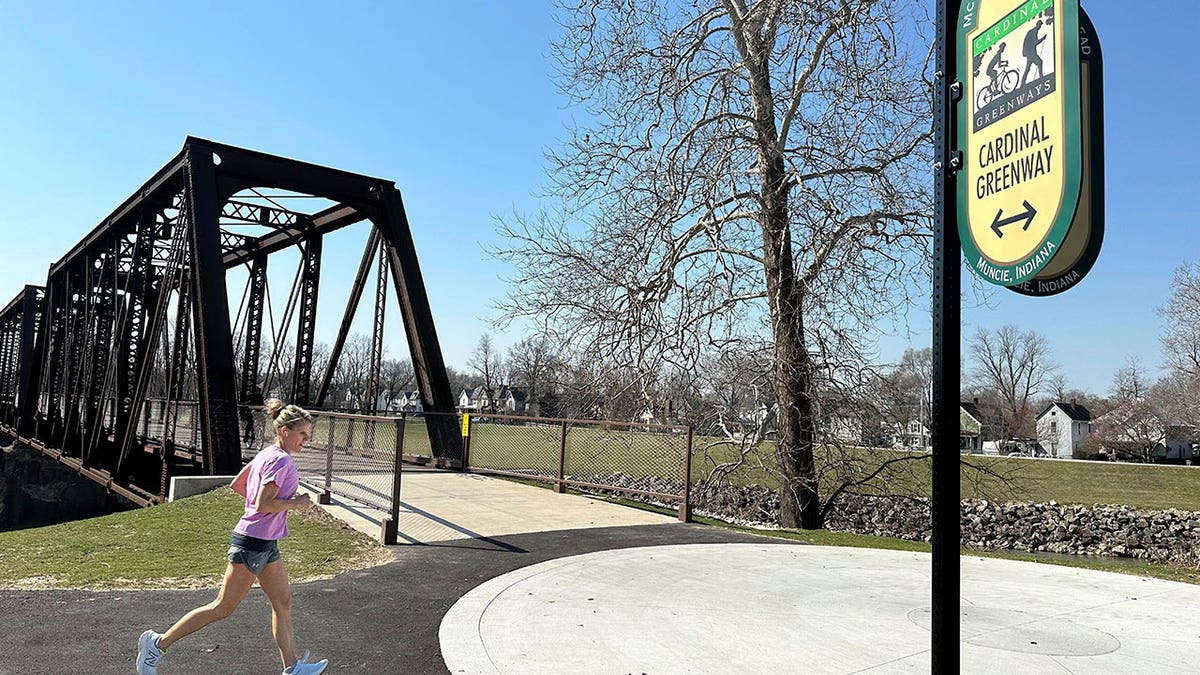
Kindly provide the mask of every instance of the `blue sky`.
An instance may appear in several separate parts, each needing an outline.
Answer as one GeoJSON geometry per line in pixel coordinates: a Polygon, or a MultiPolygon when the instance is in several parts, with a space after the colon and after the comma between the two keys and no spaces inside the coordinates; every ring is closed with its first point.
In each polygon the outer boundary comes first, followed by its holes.
{"type": "MultiPolygon", "coordinates": [[[[25,283],[44,283],[47,267],[178,151],[187,134],[395,180],[405,199],[447,364],[462,366],[487,325],[492,301],[504,295],[503,267],[482,252],[495,238],[494,217],[535,209],[537,188],[544,183],[543,152],[562,136],[571,114],[554,83],[548,43],[559,29],[545,3],[257,2],[253,3],[45,2],[0,0],[0,224],[6,240],[0,251],[0,302],[7,302],[25,283]]],[[[1200,6],[1185,0],[1146,4],[1109,0],[1084,2],[1102,37],[1106,70],[1108,215],[1103,253],[1090,275],[1076,289],[1055,298],[1029,299],[1005,291],[994,294],[989,307],[964,309],[965,331],[1011,323],[1045,334],[1071,385],[1101,393],[1129,354],[1157,367],[1159,321],[1153,309],[1165,301],[1172,272],[1180,262],[1200,258],[1200,206],[1196,206],[1198,151],[1194,120],[1200,97],[1190,32],[1200,21],[1200,6]]],[[[363,225],[327,241],[319,326],[328,340],[335,329],[366,234],[363,225]]],[[[913,335],[884,338],[880,358],[895,359],[903,346],[928,344],[924,318],[912,313],[913,335]]],[[[403,339],[392,322],[391,355],[404,356],[403,339]]],[[[521,336],[497,334],[501,346],[521,336]]]]}

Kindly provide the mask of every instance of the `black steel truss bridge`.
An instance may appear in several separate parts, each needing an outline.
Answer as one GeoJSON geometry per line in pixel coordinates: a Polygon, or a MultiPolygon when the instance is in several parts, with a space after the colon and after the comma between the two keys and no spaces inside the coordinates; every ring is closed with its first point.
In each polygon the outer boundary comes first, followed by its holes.
{"type": "MultiPolygon", "coordinates": [[[[171,476],[236,474],[242,462],[240,426],[266,394],[322,410],[326,402],[355,314],[368,284],[374,291],[369,373],[362,400],[375,401],[379,396],[385,310],[389,284],[394,290],[424,411],[451,414],[455,409],[401,194],[393,182],[190,137],[179,153],[50,267],[45,285],[27,285],[0,313],[0,428],[139,505],[163,502],[171,476]],[[327,234],[363,221],[370,224],[366,246],[329,353],[314,361],[317,302],[322,268],[322,244],[327,234]],[[274,254],[286,251],[300,260],[278,325],[269,298],[267,268],[274,254]],[[236,312],[232,310],[229,278],[234,269],[246,280],[236,312]]],[[[461,468],[463,444],[453,415],[429,415],[426,424],[435,464],[461,468]]]]}

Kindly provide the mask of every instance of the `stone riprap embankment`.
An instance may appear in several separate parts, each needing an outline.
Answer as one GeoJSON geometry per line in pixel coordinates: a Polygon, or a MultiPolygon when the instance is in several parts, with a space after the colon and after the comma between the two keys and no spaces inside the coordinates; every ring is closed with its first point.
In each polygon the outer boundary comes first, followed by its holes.
{"type": "MultiPolygon", "coordinates": [[[[1122,505],[1068,505],[1055,503],[1003,502],[984,500],[963,500],[961,515],[961,539],[964,546],[975,548],[1134,558],[1153,562],[1200,567],[1200,512],[1176,510],[1142,510],[1122,505]]],[[[928,542],[931,528],[929,501],[921,498],[842,495],[827,515],[826,526],[831,530],[928,542]]],[[[704,488],[693,486],[693,512],[744,525],[778,526],[778,496],[774,490],[758,486],[721,485],[704,488]]],[[[643,491],[680,494],[681,482],[654,477],[635,477],[616,473],[602,476],[572,476],[575,480],[643,491]]]]}

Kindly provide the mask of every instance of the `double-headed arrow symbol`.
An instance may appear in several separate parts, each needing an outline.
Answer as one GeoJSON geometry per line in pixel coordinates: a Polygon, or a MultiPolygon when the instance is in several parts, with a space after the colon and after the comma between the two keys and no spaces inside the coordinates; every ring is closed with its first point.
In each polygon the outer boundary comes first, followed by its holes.
{"type": "Polygon", "coordinates": [[[991,226],[993,230],[999,238],[1003,237],[1002,227],[1024,220],[1026,221],[1022,229],[1027,230],[1031,223],[1037,212],[1031,204],[1027,200],[1023,200],[1024,212],[1017,215],[1002,219],[1003,209],[999,210],[991,226]]]}

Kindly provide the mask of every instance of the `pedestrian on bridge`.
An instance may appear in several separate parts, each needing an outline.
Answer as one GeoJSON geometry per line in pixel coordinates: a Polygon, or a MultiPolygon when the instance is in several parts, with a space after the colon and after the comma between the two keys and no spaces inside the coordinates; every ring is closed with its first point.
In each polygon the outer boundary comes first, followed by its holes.
{"type": "Polygon", "coordinates": [[[307,494],[298,494],[299,476],[292,456],[303,448],[312,434],[313,416],[302,408],[273,399],[266,401],[266,412],[276,433],[275,443],[263,449],[238,475],[230,486],[245,498],[245,512],[232,532],[225,575],[217,599],[188,613],[162,634],[147,629],[139,638],[136,664],[139,675],[157,675],[157,668],[167,650],[178,640],[232,614],[257,579],[273,610],[272,628],[286,675],[315,675],[325,670],[328,661],[308,662],[308,652],[298,659],[294,647],[291,611],[291,593],[287,573],[277,545],[278,540],[287,536],[287,514],[290,510],[307,507],[312,503],[307,494]]]}

